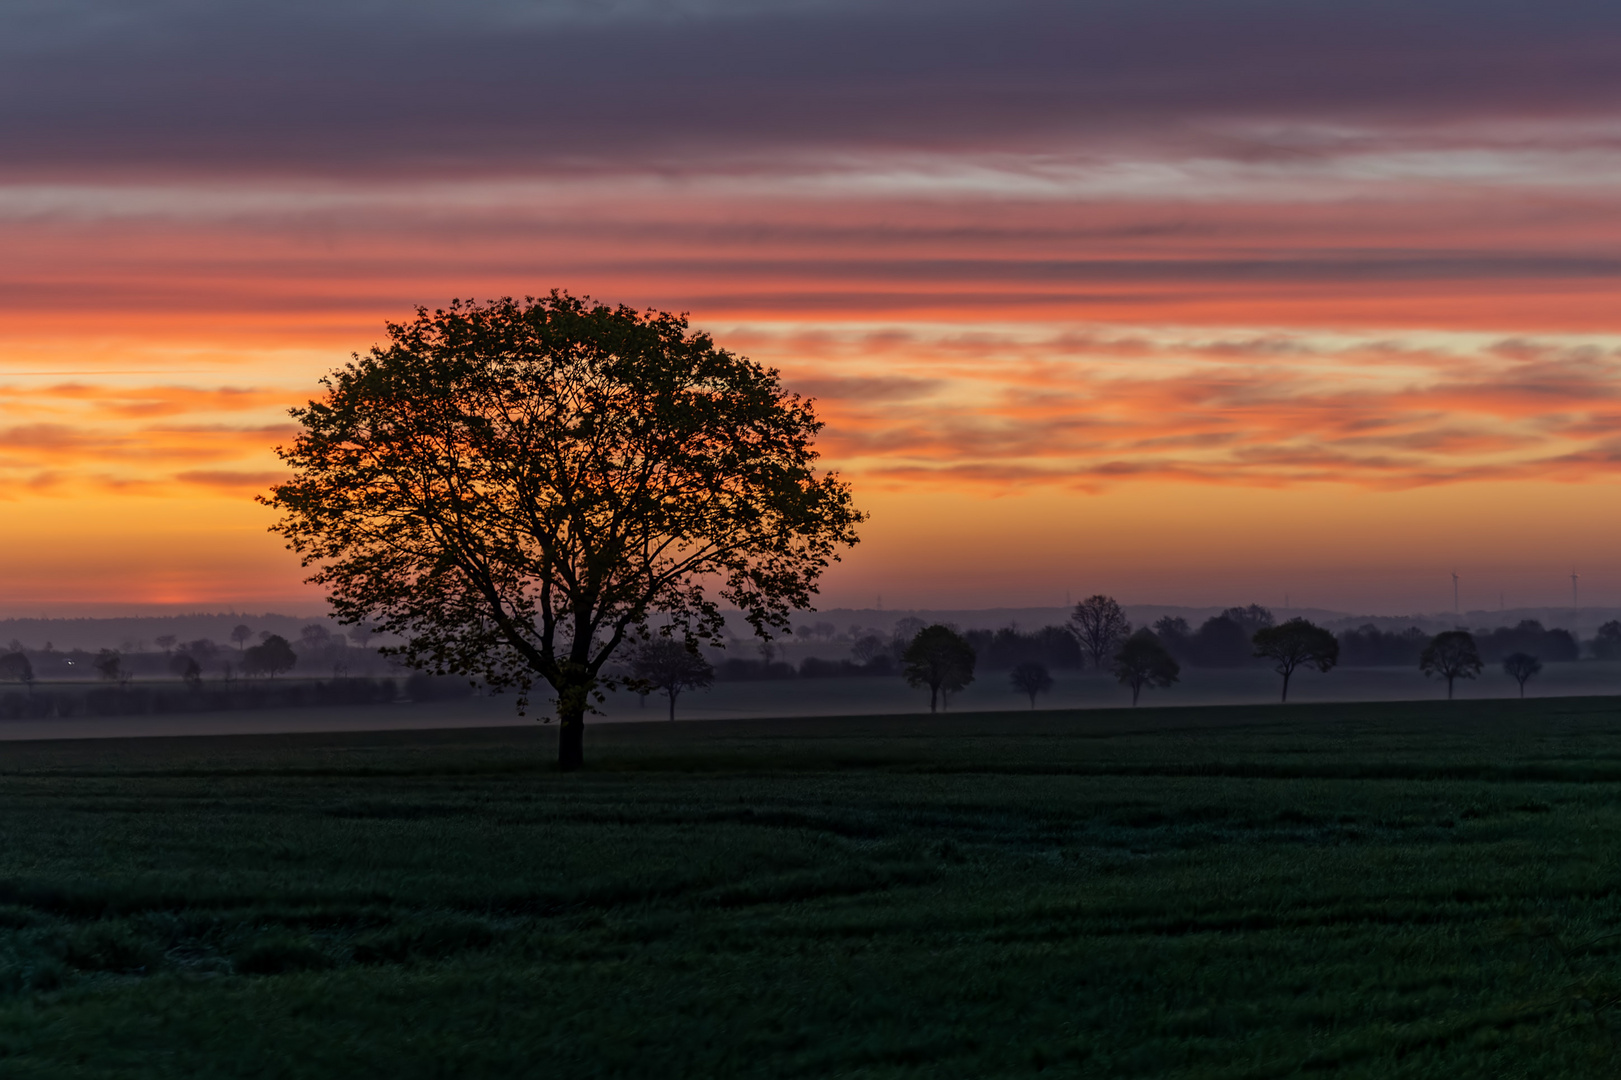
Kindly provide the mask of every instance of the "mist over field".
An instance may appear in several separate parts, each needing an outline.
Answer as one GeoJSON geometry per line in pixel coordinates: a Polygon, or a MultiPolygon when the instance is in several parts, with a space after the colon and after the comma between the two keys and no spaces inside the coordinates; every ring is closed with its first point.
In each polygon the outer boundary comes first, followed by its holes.
{"type": "MultiPolygon", "coordinates": [[[[0,620],[0,652],[20,651],[30,662],[35,683],[27,689],[0,681],[0,739],[447,728],[520,725],[552,721],[549,691],[539,685],[522,715],[513,693],[493,693],[472,679],[423,675],[377,652],[394,639],[366,634],[351,638],[331,619],[278,613],[197,613],[106,618],[12,618],[0,620]],[[275,634],[287,641],[295,658],[289,669],[268,675],[244,670],[247,649],[275,634]],[[183,684],[175,673],[175,656],[195,656],[200,663],[196,684],[183,684]],[[108,651],[119,657],[116,678],[96,669],[108,651]]],[[[899,660],[908,636],[924,625],[943,624],[961,632],[977,648],[975,678],[945,701],[946,710],[1107,709],[1131,704],[1131,693],[1109,669],[1090,663],[1076,650],[1067,607],[953,610],[830,609],[796,615],[792,632],[764,644],[734,612],[722,647],[701,650],[713,668],[713,682],[681,692],[673,718],[691,720],[902,714],[928,712],[928,694],[906,684],[899,660]],[[1012,668],[1033,658],[1050,667],[1053,682],[1033,703],[1009,684],[1012,668]]],[[[1388,653],[1403,633],[1412,641],[1463,626],[1488,642],[1531,624],[1555,635],[1546,665],[1529,686],[1533,697],[1621,694],[1621,658],[1593,635],[1600,625],[1621,617],[1621,609],[1523,608],[1394,617],[1308,609],[1269,612],[1276,619],[1306,618],[1338,634],[1350,649],[1331,672],[1299,675],[1291,684],[1291,701],[1324,703],[1420,700],[1444,696],[1444,685],[1420,672],[1411,655],[1388,653]]],[[[1219,656],[1201,655],[1189,643],[1177,682],[1149,692],[1146,704],[1177,707],[1270,703],[1278,696],[1278,676],[1243,644],[1219,656]]],[[[591,722],[639,722],[666,716],[663,697],[622,690],[607,692],[591,722]]],[[[1180,619],[1191,629],[1216,622],[1228,608],[1126,605],[1123,610],[1134,627],[1155,627],[1180,619]]],[[[1463,700],[1514,697],[1520,688],[1494,661],[1478,677],[1458,682],[1455,695],[1463,700]]]]}

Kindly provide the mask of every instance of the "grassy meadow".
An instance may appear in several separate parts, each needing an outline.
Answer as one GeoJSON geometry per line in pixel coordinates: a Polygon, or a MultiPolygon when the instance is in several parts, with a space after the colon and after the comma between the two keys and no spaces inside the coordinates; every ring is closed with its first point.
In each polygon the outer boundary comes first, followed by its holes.
{"type": "Polygon", "coordinates": [[[0,1074],[9,1077],[923,1076],[1256,1077],[1614,1076],[1621,1010],[1621,700],[1567,699],[1076,711],[601,725],[587,730],[587,773],[553,772],[554,732],[540,728],[5,743],[0,753],[0,1074]]]}

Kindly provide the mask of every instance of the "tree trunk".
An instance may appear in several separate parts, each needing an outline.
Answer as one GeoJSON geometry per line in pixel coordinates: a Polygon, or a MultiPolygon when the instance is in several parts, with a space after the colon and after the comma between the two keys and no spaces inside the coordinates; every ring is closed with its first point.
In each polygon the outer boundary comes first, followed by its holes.
{"type": "Polygon", "coordinates": [[[675,716],[676,692],[672,690],[668,692],[668,720],[673,721],[675,716]]]}
{"type": "Polygon", "coordinates": [[[1133,696],[1133,708],[1137,707],[1140,693],[1141,686],[1141,682],[1135,682],[1132,684],[1133,696]]]}
{"type": "Polygon", "coordinates": [[[1448,678],[1448,700],[1453,700],[1453,691],[1454,677],[1449,675],[1448,678]]]}
{"type": "Polygon", "coordinates": [[[557,709],[559,724],[558,762],[560,771],[569,772],[583,768],[583,727],[589,699],[590,684],[576,686],[568,686],[558,692],[557,709]]]}
{"type": "Polygon", "coordinates": [[[1283,676],[1283,681],[1281,701],[1287,703],[1287,696],[1290,678],[1290,673],[1286,672],[1283,676]]]}
{"type": "Polygon", "coordinates": [[[938,712],[937,708],[939,688],[936,684],[931,684],[931,714],[938,712]]]}

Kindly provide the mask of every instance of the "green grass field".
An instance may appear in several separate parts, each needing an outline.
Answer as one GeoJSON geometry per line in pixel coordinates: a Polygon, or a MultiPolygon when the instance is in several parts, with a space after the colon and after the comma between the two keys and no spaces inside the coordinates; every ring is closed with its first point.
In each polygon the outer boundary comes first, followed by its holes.
{"type": "Polygon", "coordinates": [[[1539,1077],[1615,1075],[1621,1014],[1621,727],[1621,700],[1564,700],[1067,712],[599,726],[587,732],[587,774],[554,774],[549,728],[4,744],[0,754],[0,1074],[9,1077],[929,1076],[1192,1076],[1539,1077]]]}

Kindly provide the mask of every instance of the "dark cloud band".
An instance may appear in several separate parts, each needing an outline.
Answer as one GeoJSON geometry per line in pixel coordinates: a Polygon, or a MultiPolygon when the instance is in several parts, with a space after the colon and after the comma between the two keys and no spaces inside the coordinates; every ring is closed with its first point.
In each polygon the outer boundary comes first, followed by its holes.
{"type": "Polygon", "coordinates": [[[718,4],[597,8],[497,3],[401,6],[349,0],[316,5],[119,4],[99,2],[15,8],[0,19],[0,138],[8,170],[54,172],[78,167],[300,173],[579,170],[802,151],[1040,147],[1106,136],[1182,138],[1188,125],[1231,118],[1444,120],[1605,113],[1621,106],[1621,7],[1583,2],[1374,4],[1190,2],[789,4],[772,9],[718,4]]]}

